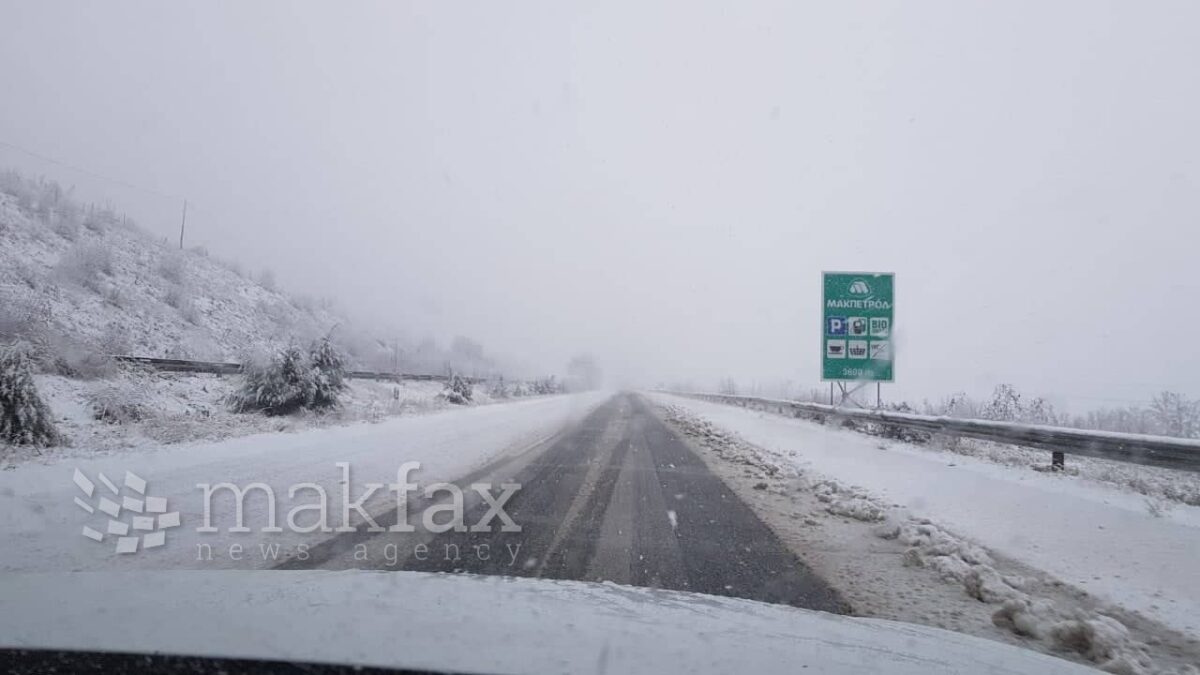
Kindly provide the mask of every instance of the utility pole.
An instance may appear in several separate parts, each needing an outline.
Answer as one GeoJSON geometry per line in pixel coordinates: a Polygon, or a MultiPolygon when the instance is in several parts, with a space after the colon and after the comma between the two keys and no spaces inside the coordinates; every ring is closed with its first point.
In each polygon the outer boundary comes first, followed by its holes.
{"type": "Polygon", "coordinates": [[[181,251],[183,249],[184,235],[186,223],[187,205],[187,200],[185,199],[183,203],[181,226],[179,247],[181,251]]]}

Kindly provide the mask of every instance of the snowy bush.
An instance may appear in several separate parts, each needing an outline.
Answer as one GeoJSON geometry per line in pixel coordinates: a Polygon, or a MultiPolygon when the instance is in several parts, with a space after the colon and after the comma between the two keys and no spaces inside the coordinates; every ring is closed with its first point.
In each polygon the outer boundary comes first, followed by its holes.
{"type": "Polygon", "coordinates": [[[42,287],[44,282],[44,277],[41,272],[31,264],[25,261],[15,261],[13,271],[18,280],[30,289],[38,289],[42,287]]]}
{"type": "MultiPolygon", "coordinates": [[[[27,344],[29,358],[45,372],[74,378],[89,379],[112,376],[116,371],[116,366],[108,354],[65,335],[51,326],[50,318],[53,310],[52,302],[44,296],[32,295],[8,295],[0,306],[0,343],[22,341],[27,344]]],[[[111,333],[115,328],[110,326],[105,333],[111,333]]]]}
{"type": "Polygon", "coordinates": [[[142,421],[152,416],[143,394],[129,385],[112,384],[91,392],[88,397],[88,403],[94,419],[111,424],[124,424],[142,421]]]}
{"type": "Polygon", "coordinates": [[[80,222],[77,215],[73,211],[69,213],[56,213],[51,219],[50,225],[52,230],[57,234],[66,240],[74,242],[78,239],[80,231],[80,222]]]}
{"type": "Polygon", "coordinates": [[[185,282],[187,267],[187,261],[181,254],[172,251],[166,254],[159,263],[158,272],[164,279],[175,285],[181,285],[185,282]]]}
{"type": "Polygon", "coordinates": [[[163,300],[168,306],[179,309],[183,306],[187,298],[187,294],[183,288],[177,284],[171,283],[167,288],[164,294],[163,300]]]}
{"type": "Polygon", "coordinates": [[[313,398],[311,407],[319,409],[338,406],[338,395],[346,388],[344,360],[327,337],[315,342],[310,352],[313,378],[313,398]]]}
{"type": "Polygon", "coordinates": [[[508,398],[510,394],[503,377],[499,377],[490,384],[488,392],[489,396],[495,399],[503,399],[508,398]]]}
{"type": "Polygon", "coordinates": [[[0,192],[11,195],[15,198],[20,209],[36,216],[44,222],[48,222],[53,212],[76,209],[75,205],[69,200],[70,190],[64,190],[57,182],[44,179],[27,179],[18,172],[11,170],[0,172],[0,192]]]}
{"type": "Polygon", "coordinates": [[[562,388],[554,375],[549,377],[537,379],[532,382],[530,386],[533,394],[540,395],[547,395],[561,392],[562,388]]]}
{"type": "Polygon", "coordinates": [[[323,410],[338,406],[338,396],[345,388],[345,374],[342,360],[328,340],[324,339],[315,343],[307,354],[297,347],[291,346],[281,351],[266,365],[249,366],[240,389],[230,396],[230,408],[235,412],[262,412],[268,415],[288,415],[304,409],[323,410]]]}
{"type": "Polygon", "coordinates": [[[89,213],[83,220],[83,226],[94,233],[103,235],[113,226],[120,222],[120,219],[114,211],[109,208],[102,209],[92,209],[89,213]]]}
{"type": "Polygon", "coordinates": [[[118,308],[127,308],[130,302],[129,298],[125,292],[117,285],[109,284],[103,288],[101,294],[104,301],[118,308]]]}
{"type": "Polygon", "coordinates": [[[95,292],[100,292],[102,275],[111,275],[113,271],[113,258],[111,250],[100,243],[82,242],[77,244],[63,254],[56,268],[61,277],[95,292]]]}
{"type": "Polygon", "coordinates": [[[263,412],[269,415],[283,415],[293,413],[307,406],[313,392],[310,369],[303,354],[299,348],[293,346],[280,351],[267,365],[248,365],[242,387],[230,397],[230,407],[235,412],[263,412]]]}
{"type": "Polygon", "coordinates": [[[195,324],[199,324],[200,318],[200,313],[192,297],[185,288],[178,284],[170,283],[167,288],[163,299],[166,304],[178,310],[181,316],[190,323],[195,324]]]}
{"type": "Polygon", "coordinates": [[[40,360],[48,372],[66,377],[88,380],[114,377],[119,371],[117,364],[110,355],[68,339],[60,335],[52,335],[40,360]]]}
{"type": "Polygon", "coordinates": [[[48,319],[51,309],[49,301],[33,294],[6,294],[0,304],[0,341],[9,342],[21,339],[37,341],[44,334],[48,326],[48,319]]]}
{"type": "Polygon", "coordinates": [[[468,381],[457,374],[453,374],[447,382],[444,391],[439,395],[452,404],[463,405],[470,403],[473,393],[471,385],[468,381]]]}
{"type": "Polygon", "coordinates": [[[52,445],[60,441],[60,437],[54,425],[50,410],[37,393],[33,378],[30,350],[24,343],[17,342],[0,348],[0,440],[17,445],[52,445]]]}
{"type": "Polygon", "coordinates": [[[129,327],[121,324],[112,324],[104,329],[97,341],[97,345],[101,353],[108,355],[130,355],[133,350],[132,336],[129,327]]]}

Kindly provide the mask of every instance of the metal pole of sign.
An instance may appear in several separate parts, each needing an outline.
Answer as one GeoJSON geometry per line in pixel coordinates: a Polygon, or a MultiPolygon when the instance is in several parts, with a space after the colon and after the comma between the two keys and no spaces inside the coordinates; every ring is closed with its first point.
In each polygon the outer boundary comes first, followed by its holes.
{"type": "Polygon", "coordinates": [[[881,383],[877,381],[877,401],[876,408],[881,408],[881,383]]]}
{"type": "Polygon", "coordinates": [[[829,403],[830,406],[834,405],[834,388],[835,384],[831,380],[830,384],[830,388],[829,403]]]}

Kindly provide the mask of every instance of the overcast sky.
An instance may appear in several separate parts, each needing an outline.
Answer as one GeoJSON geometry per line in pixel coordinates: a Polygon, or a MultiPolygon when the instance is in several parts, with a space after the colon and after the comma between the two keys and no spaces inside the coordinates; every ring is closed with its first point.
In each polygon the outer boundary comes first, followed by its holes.
{"type": "Polygon", "coordinates": [[[194,202],[188,241],[256,268],[271,267],[288,289],[336,298],[356,316],[414,337],[470,335],[494,350],[558,371],[573,352],[592,351],[615,380],[645,383],[686,379],[711,387],[719,377],[818,384],[820,270],[894,271],[897,285],[897,384],[884,388],[885,399],[985,392],[1003,380],[1076,409],[1141,400],[1163,387],[1200,395],[1200,271],[1200,4],[1193,2],[683,2],[675,3],[61,2],[0,0],[0,140],[162,193],[162,197],[96,180],[0,146],[0,163],[48,174],[110,199],[159,236],[178,237],[179,195],[194,202]]]}

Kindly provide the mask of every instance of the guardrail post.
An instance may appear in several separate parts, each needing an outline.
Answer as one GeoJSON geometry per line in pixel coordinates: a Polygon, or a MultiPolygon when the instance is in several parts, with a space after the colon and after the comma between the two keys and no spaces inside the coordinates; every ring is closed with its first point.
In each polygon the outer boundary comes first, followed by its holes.
{"type": "Polygon", "coordinates": [[[1061,451],[1052,451],[1052,460],[1051,469],[1057,471],[1061,471],[1065,469],[1065,453],[1061,451]]]}

